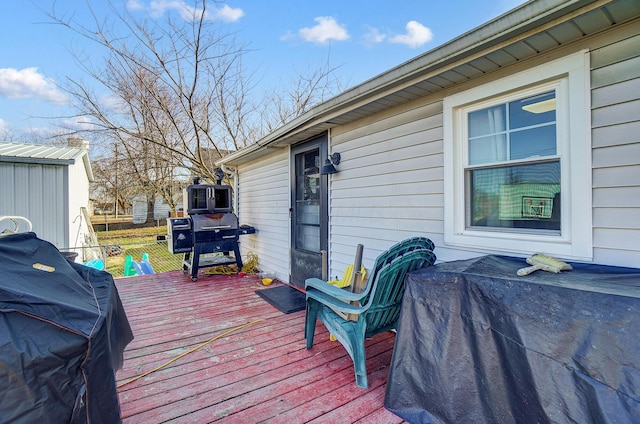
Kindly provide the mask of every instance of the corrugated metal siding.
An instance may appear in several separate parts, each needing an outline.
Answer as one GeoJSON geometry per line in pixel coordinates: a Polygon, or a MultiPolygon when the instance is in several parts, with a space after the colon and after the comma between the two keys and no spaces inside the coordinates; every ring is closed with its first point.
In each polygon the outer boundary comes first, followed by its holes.
{"type": "Polygon", "coordinates": [[[610,43],[593,51],[591,57],[593,172],[593,209],[594,261],[599,263],[640,267],[640,189],[640,35],[634,35],[610,43]]]}
{"type": "Polygon", "coordinates": [[[332,151],[340,152],[342,156],[339,173],[332,176],[330,187],[330,275],[334,277],[341,274],[345,267],[353,261],[356,243],[364,244],[363,264],[370,269],[378,254],[397,241],[416,235],[427,235],[437,244],[441,244],[443,229],[443,188],[442,101],[428,102],[423,99],[383,113],[373,119],[366,119],[333,132],[331,137],[332,151]]]}
{"type": "Polygon", "coordinates": [[[59,248],[71,248],[83,245],[89,230],[81,210],[89,205],[89,179],[92,175],[86,149],[77,147],[55,146],[0,142],[0,214],[9,214],[25,216],[32,220],[35,232],[42,238],[53,243],[59,248]],[[69,189],[70,181],[73,187],[69,189]]]}
{"type": "Polygon", "coordinates": [[[40,165],[15,163],[0,163],[0,215],[15,215],[27,217],[33,223],[33,230],[39,237],[52,243],[61,249],[69,245],[68,234],[69,224],[67,218],[68,214],[66,201],[67,197],[68,177],[66,166],[40,165]]]}
{"type": "Polygon", "coordinates": [[[37,145],[17,143],[12,143],[2,142],[0,145],[0,156],[2,161],[37,163],[59,164],[72,163],[78,158],[85,154],[85,149],[76,147],[55,146],[45,145],[37,145]]]}
{"type": "Polygon", "coordinates": [[[262,271],[276,272],[280,280],[288,281],[290,268],[289,264],[290,228],[289,218],[290,196],[289,163],[289,149],[282,149],[258,162],[242,166],[239,170],[241,177],[239,178],[236,195],[238,200],[238,215],[240,223],[256,227],[257,235],[244,235],[240,237],[240,246],[244,258],[250,251],[258,256],[262,271]]]}

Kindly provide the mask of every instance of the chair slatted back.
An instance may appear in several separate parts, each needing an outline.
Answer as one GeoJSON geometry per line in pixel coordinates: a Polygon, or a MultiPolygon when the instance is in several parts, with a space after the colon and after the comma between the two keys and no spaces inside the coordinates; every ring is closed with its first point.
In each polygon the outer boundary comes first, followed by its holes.
{"type": "Polygon", "coordinates": [[[386,331],[395,327],[399,316],[401,303],[404,290],[404,280],[407,273],[432,264],[436,261],[436,256],[431,250],[423,249],[414,249],[397,256],[389,263],[385,264],[374,276],[373,285],[367,299],[363,301],[366,311],[361,314],[360,319],[366,320],[366,336],[368,337],[382,331],[386,331]]]}
{"type": "Polygon", "coordinates": [[[383,266],[391,262],[396,258],[410,251],[418,249],[424,249],[433,251],[435,249],[435,245],[431,240],[426,237],[413,237],[397,243],[382,253],[377,257],[371,272],[371,278],[375,277],[376,272],[380,270],[383,266]]]}
{"type": "MultiPolygon", "coordinates": [[[[361,300],[362,305],[366,304],[371,293],[372,284],[376,280],[378,272],[382,269],[382,267],[390,263],[399,257],[413,250],[421,249],[433,251],[435,247],[434,243],[426,237],[413,237],[402,241],[395,244],[378,256],[373,266],[365,288],[363,292],[369,292],[366,297],[361,300]]],[[[433,262],[435,262],[436,257],[434,253],[433,258],[433,262]]]]}

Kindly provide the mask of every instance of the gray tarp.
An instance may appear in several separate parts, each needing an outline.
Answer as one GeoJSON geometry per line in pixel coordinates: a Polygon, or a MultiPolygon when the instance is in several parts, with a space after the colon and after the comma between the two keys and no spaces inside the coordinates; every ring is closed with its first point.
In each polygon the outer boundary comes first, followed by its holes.
{"type": "Polygon", "coordinates": [[[487,256],[469,260],[444,263],[408,274],[385,400],[386,408],[412,423],[640,423],[640,270],[580,264],[574,264],[574,270],[557,274],[539,271],[525,277],[516,277],[516,270],[527,265],[523,259],[487,256]]]}
{"type": "Polygon", "coordinates": [[[0,236],[0,383],[0,421],[11,423],[120,423],[120,411],[115,381],[115,371],[122,366],[124,348],[134,338],[111,275],[105,272],[70,262],[51,244],[38,238],[33,232],[0,236]]]}

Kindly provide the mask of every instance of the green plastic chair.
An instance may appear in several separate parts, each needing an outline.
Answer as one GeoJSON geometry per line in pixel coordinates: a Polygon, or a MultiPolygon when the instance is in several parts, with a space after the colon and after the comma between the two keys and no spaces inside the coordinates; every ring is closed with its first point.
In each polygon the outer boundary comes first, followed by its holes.
{"type": "MultiPolygon", "coordinates": [[[[413,237],[397,243],[381,254],[377,257],[372,272],[374,273],[386,264],[387,264],[394,260],[395,258],[413,250],[422,249],[433,251],[435,248],[435,244],[429,239],[425,237],[413,237]]],[[[434,254],[434,263],[436,258],[434,254]]]]}
{"type": "Polygon", "coordinates": [[[423,248],[426,246],[433,247],[431,241],[425,238],[415,238],[400,242],[378,256],[363,293],[355,293],[335,287],[319,279],[309,279],[305,282],[307,303],[305,325],[306,348],[310,349],[313,345],[316,322],[319,318],[332,335],[344,346],[354,363],[356,383],[358,387],[367,388],[368,384],[366,368],[366,358],[364,346],[365,339],[381,332],[389,331],[397,327],[401,302],[404,291],[404,281],[406,273],[435,263],[436,257],[432,250],[423,248]],[[344,318],[348,314],[352,314],[353,319],[344,318]]]}

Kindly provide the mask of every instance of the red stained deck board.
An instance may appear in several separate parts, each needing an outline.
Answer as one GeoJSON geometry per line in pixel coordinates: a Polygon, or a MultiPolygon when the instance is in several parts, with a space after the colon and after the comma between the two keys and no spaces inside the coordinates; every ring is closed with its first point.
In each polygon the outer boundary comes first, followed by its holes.
{"type": "MultiPolygon", "coordinates": [[[[241,330],[209,344],[181,359],[179,363],[173,366],[182,368],[184,373],[192,372],[202,367],[209,366],[213,363],[222,363],[226,356],[235,354],[235,350],[242,348],[247,349],[256,344],[257,353],[268,350],[270,341],[275,338],[288,337],[295,337],[298,329],[289,325],[285,322],[285,328],[280,324],[276,326],[262,327],[253,331],[248,339],[247,332],[252,329],[241,330]]],[[[129,359],[128,367],[146,367],[152,369],[163,364],[169,360],[190,349],[198,346],[200,344],[193,344],[183,348],[177,347],[167,351],[153,352],[145,356],[139,356],[129,359]]],[[[140,374],[140,372],[127,373],[128,370],[122,370],[122,376],[128,378],[140,374]]],[[[282,353],[270,352],[269,355],[277,355],[282,353]]],[[[280,350],[286,351],[286,347],[280,350]]]]}
{"type": "Polygon", "coordinates": [[[258,359],[263,356],[260,352],[245,355],[236,360],[231,357],[225,360],[196,372],[183,375],[182,378],[170,378],[170,374],[183,371],[177,367],[172,370],[167,370],[166,374],[159,376],[164,380],[162,387],[165,392],[160,395],[167,404],[175,400],[175,394],[172,390],[181,390],[183,396],[193,397],[208,392],[208,402],[212,403],[223,400],[230,395],[236,396],[254,388],[259,388],[270,382],[283,378],[289,373],[295,373],[301,359],[305,359],[298,353],[290,355],[286,354],[276,359],[270,360],[269,355],[263,359],[258,359]],[[242,385],[235,385],[238,378],[237,370],[242,369],[242,385]],[[287,360],[293,361],[289,364],[285,363],[287,360]],[[288,365],[287,369],[281,369],[288,365]],[[221,390],[225,393],[220,395],[221,390]]]}
{"type": "MultiPolygon", "coordinates": [[[[264,419],[272,419],[278,415],[285,414],[285,422],[300,422],[316,417],[322,413],[314,412],[308,416],[309,411],[318,410],[312,404],[324,394],[331,392],[345,386],[352,387],[353,378],[349,378],[353,373],[353,364],[344,350],[340,346],[329,351],[322,351],[326,363],[322,364],[306,362],[304,370],[293,374],[282,380],[274,382],[240,396],[204,408],[189,416],[197,421],[214,417],[218,418],[227,417],[238,422],[250,422],[254,417],[258,416],[264,419]],[[293,410],[294,421],[286,413],[293,410]],[[277,403],[271,400],[277,398],[277,403]]],[[[375,349],[371,347],[373,358],[371,362],[374,366],[387,358],[382,355],[376,355],[375,349]]],[[[361,389],[357,389],[357,395],[361,389]]]]}
{"type": "Polygon", "coordinates": [[[355,421],[355,424],[398,424],[406,422],[401,418],[389,411],[383,408],[379,408],[371,414],[366,415],[355,421]]]}
{"type": "Polygon", "coordinates": [[[262,321],[240,329],[208,344],[149,375],[119,388],[121,411],[124,423],[142,423],[271,422],[276,423],[321,422],[402,423],[401,419],[383,408],[384,392],[393,346],[394,335],[388,332],[367,340],[367,363],[370,388],[365,390],[356,387],[352,360],[339,342],[330,342],[324,325],[317,324],[314,347],[307,351],[304,338],[304,311],[291,314],[283,314],[256,295],[254,291],[264,289],[256,276],[216,275],[200,274],[198,281],[192,282],[189,276],[174,272],[117,279],[116,284],[135,337],[125,351],[124,368],[117,373],[118,382],[123,383],[170,360],[224,332],[256,320],[262,321]]]}

